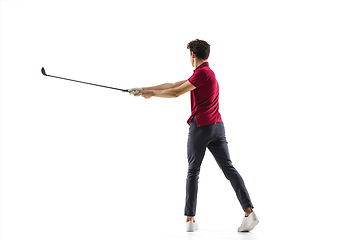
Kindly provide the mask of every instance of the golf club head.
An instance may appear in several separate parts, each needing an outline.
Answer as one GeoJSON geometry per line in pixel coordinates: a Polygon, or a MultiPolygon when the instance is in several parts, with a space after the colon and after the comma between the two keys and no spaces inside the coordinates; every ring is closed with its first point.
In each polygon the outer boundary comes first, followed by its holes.
{"type": "Polygon", "coordinates": [[[47,76],[46,72],[45,71],[44,67],[42,67],[41,71],[43,75],[47,76]]]}

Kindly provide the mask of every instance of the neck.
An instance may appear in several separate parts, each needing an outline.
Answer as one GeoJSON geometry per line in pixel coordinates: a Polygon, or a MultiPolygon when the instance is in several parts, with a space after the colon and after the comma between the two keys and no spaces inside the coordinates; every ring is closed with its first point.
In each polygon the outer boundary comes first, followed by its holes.
{"type": "Polygon", "coordinates": [[[194,61],[195,69],[200,65],[204,63],[205,62],[207,62],[207,60],[199,59],[195,58],[194,61]]]}

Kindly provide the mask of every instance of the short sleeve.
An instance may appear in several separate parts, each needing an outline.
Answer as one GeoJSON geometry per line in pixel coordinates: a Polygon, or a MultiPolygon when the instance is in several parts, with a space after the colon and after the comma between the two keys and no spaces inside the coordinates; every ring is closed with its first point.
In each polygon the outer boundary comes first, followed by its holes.
{"type": "Polygon", "coordinates": [[[205,82],[207,78],[206,73],[204,71],[200,70],[196,71],[195,71],[192,76],[188,79],[189,82],[197,88],[203,85],[205,82]]]}

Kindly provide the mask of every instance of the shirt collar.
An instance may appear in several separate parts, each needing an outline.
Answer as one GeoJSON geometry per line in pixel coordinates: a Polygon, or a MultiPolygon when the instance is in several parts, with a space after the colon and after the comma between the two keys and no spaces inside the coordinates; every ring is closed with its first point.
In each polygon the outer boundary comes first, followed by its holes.
{"type": "Polygon", "coordinates": [[[205,63],[200,64],[194,71],[203,67],[207,66],[208,68],[209,64],[208,62],[203,62],[205,63]]]}

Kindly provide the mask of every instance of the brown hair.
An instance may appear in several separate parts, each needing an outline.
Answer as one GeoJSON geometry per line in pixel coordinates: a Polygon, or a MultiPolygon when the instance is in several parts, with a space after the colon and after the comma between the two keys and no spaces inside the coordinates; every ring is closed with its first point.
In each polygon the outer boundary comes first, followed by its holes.
{"type": "Polygon", "coordinates": [[[210,52],[210,46],[206,41],[197,39],[192,41],[187,44],[187,49],[190,49],[190,52],[193,52],[196,56],[198,58],[205,60],[207,60],[209,56],[210,52]]]}

